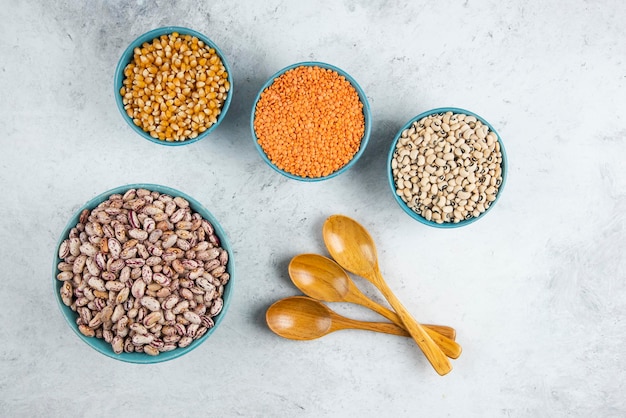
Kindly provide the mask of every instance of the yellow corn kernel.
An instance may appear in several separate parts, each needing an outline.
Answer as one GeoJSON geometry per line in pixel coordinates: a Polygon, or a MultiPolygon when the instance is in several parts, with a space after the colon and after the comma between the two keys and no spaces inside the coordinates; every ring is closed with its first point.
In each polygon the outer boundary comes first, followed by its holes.
{"type": "Polygon", "coordinates": [[[195,137],[216,122],[230,85],[227,79],[228,75],[221,60],[214,50],[195,37],[173,33],[168,36],[164,35],[145,43],[141,47],[135,48],[133,61],[123,69],[125,77],[119,92],[123,99],[125,110],[134,123],[141,127],[153,137],[168,141],[180,141],[195,137]]]}

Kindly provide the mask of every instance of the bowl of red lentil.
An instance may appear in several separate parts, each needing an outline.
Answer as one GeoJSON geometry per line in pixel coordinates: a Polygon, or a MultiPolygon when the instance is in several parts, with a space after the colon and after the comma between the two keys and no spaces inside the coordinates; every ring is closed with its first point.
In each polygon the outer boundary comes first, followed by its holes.
{"type": "Polygon", "coordinates": [[[371,114],[367,97],[356,81],[344,71],[332,65],[319,62],[301,62],[287,67],[274,74],[258,92],[251,114],[251,130],[255,146],[264,161],[276,171],[289,178],[309,182],[330,179],[350,169],[362,155],[367,145],[371,130],[371,114]]]}
{"type": "Polygon", "coordinates": [[[228,62],[216,44],[203,34],[192,29],[175,26],[168,26],[155,29],[141,35],[126,48],[117,65],[114,77],[114,93],[118,109],[129,126],[142,137],[157,144],[174,146],[191,144],[208,136],[223,120],[231,103],[233,82],[228,62]]]}
{"type": "Polygon", "coordinates": [[[426,225],[439,228],[453,228],[468,225],[485,216],[493,207],[501,195],[507,178],[508,165],[506,152],[501,138],[492,125],[479,115],[464,109],[448,107],[434,109],[420,114],[405,124],[396,135],[390,147],[387,162],[388,181],[394,197],[402,210],[414,219],[426,225]]]}

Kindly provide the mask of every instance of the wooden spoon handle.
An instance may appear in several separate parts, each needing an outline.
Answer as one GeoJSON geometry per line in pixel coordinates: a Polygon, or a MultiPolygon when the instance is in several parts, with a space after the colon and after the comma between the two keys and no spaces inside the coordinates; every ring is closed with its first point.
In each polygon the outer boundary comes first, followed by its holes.
{"type": "Polygon", "coordinates": [[[377,269],[371,278],[384,296],[396,312],[402,321],[406,329],[415,341],[438,374],[443,376],[451,371],[452,367],[448,359],[426,331],[411,315],[391,290],[377,269]]]}
{"type": "Polygon", "coordinates": [[[333,317],[333,324],[331,327],[331,331],[335,331],[345,329],[354,329],[371,331],[407,337],[411,335],[403,328],[393,323],[379,322],[371,322],[355,320],[341,316],[342,317],[333,317]]]}
{"type": "MultiPolygon", "coordinates": [[[[331,332],[343,329],[355,329],[372,331],[407,337],[411,336],[406,329],[393,323],[379,322],[368,322],[355,320],[343,317],[338,318],[333,318],[333,324],[331,327],[331,332]]],[[[428,334],[439,347],[444,354],[449,357],[455,359],[459,357],[462,350],[460,345],[453,340],[442,335],[432,329],[427,325],[422,325],[428,334]]]]}
{"type": "MultiPolygon", "coordinates": [[[[397,325],[404,327],[403,323],[399,316],[394,312],[372,300],[363,294],[361,297],[346,297],[346,301],[359,304],[374,311],[397,325]]],[[[428,328],[450,339],[455,340],[456,336],[456,330],[452,327],[440,325],[428,325],[422,324],[423,327],[428,328]]]]}
{"type": "Polygon", "coordinates": [[[423,327],[428,328],[452,340],[456,340],[456,330],[453,328],[448,326],[440,325],[426,324],[422,324],[423,327]]]}
{"type": "Polygon", "coordinates": [[[426,332],[439,347],[444,354],[449,357],[453,359],[457,359],[461,355],[462,351],[462,347],[455,341],[445,336],[431,328],[432,327],[428,325],[422,324],[422,326],[426,332]]]}

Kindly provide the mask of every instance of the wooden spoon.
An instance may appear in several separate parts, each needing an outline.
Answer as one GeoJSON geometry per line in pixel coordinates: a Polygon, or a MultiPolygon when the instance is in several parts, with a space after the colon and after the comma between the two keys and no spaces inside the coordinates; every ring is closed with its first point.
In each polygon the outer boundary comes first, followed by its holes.
{"type": "MultiPolygon", "coordinates": [[[[294,257],[291,261],[288,268],[291,279],[295,286],[305,294],[316,299],[329,302],[346,302],[355,303],[366,307],[380,314],[400,326],[404,328],[402,321],[395,313],[375,302],[362,293],[344,270],[334,261],[326,257],[316,254],[302,254],[294,257]]],[[[458,358],[462,350],[459,344],[454,341],[455,330],[449,327],[436,325],[423,325],[426,331],[446,355],[452,358],[458,358]]]]}
{"type": "Polygon", "coordinates": [[[294,340],[313,340],[324,336],[332,332],[345,329],[356,329],[373,331],[402,336],[410,336],[406,330],[392,323],[383,323],[359,321],[347,318],[338,314],[319,301],[305,296],[295,296],[279,300],[270,306],[266,313],[266,321],[270,329],[279,336],[294,340]]]}
{"type": "Polygon", "coordinates": [[[381,292],[399,316],[408,331],[438,374],[444,375],[453,370],[449,360],[424,329],[411,315],[391,290],[380,273],[376,248],[374,241],[365,228],[351,218],[340,215],[333,215],[326,220],[323,227],[323,237],[327,248],[335,261],[345,269],[365,278],[374,284],[381,292]]]}

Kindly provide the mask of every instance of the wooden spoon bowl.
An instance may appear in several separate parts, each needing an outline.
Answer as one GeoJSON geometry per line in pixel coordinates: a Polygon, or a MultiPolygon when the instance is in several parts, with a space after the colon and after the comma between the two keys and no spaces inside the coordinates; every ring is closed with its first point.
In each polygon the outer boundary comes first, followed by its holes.
{"type": "Polygon", "coordinates": [[[402,336],[410,336],[405,330],[392,323],[380,323],[359,321],[347,318],[338,314],[319,301],[303,296],[295,296],[279,300],[270,306],[266,313],[266,321],[270,329],[279,336],[294,340],[311,340],[319,338],[335,331],[346,329],[356,329],[373,331],[402,336]]]}

